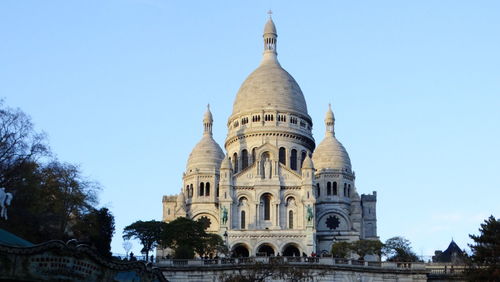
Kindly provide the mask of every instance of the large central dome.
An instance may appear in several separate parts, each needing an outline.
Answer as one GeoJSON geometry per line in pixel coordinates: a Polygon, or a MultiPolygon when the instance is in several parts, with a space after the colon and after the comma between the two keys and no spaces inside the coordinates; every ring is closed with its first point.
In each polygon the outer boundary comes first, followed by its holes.
{"type": "Polygon", "coordinates": [[[305,100],[301,90],[295,79],[274,60],[269,60],[263,62],[256,70],[249,75],[240,88],[236,97],[233,107],[233,115],[251,111],[266,109],[267,110],[273,110],[288,111],[307,116],[307,108],[305,100]]]}
{"type": "Polygon", "coordinates": [[[302,92],[298,84],[295,80],[287,71],[282,68],[277,59],[276,46],[276,29],[272,19],[269,19],[264,29],[264,39],[265,49],[263,59],[259,67],[248,76],[241,86],[234,102],[232,116],[240,115],[245,113],[266,110],[276,110],[282,112],[289,112],[310,119],[307,110],[306,102],[302,92]]]}

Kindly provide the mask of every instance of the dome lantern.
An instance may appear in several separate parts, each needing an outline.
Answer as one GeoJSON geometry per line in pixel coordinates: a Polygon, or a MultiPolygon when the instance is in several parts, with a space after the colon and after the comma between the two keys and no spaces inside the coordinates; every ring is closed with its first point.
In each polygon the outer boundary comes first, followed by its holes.
{"type": "Polygon", "coordinates": [[[212,135],[212,131],[213,119],[212,114],[210,110],[210,104],[207,104],[207,110],[204,115],[203,123],[204,129],[204,135],[209,134],[207,135],[212,135]]]}
{"type": "Polygon", "coordinates": [[[271,16],[273,11],[269,11],[268,14],[269,14],[269,18],[265,25],[264,30],[263,36],[264,40],[264,53],[268,52],[272,53],[277,54],[276,50],[277,40],[277,33],[276,28],[271,16]]]}
{"type": "Polygon", "coordinates": [[[269,18],[265,25],[263,34],[264,48],[263,59],[261,63],[262,64],[270,61],[275,63],[279,65],[279,63],[277,60],[277,37],[278,37],[275,24],[274,23],[271,16],[273,11],[268,11],[269,18]]]}
{"type": "Polygon", "coordinates": [[[326,135],[330,135],[333,136],[335,135],[334,126],[335,122],[335,118],[333,112],[331,108],[331,104],[329,104],[329,107],[325,117],[325,123],[326,131],[326,135]]]}

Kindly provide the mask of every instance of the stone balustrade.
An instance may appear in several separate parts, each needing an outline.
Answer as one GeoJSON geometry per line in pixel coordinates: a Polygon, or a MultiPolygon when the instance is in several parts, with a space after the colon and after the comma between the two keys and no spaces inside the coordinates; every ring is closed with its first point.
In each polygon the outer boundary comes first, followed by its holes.
{"type": "Polygon", "coordinates": [[[245,257],[243,258],[228,258],[206,259],[159,259],[155,265],[157,267],[172,267],[176,268],[193,267],[208,267],[221,266],[244,265],[250,265],[258,263],[267,264],[272,263],[291,264],[306,265],[310,264],[328,266],[364,267],[369,268],[389,269],[398,270],[425,270],[426,268],[425,263],[415,262],[384,262],[362,261],[350,259],[344,259],[328,257],[245,257]]]}

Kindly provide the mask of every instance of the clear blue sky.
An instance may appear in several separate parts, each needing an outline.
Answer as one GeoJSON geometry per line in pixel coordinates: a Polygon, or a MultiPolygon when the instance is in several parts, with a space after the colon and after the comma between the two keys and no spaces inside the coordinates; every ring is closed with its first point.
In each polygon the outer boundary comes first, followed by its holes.
{"type": "Polygon", "coordinates": [[[203,112],[209,101],[214,115],[214,137],[222,146],[226,133],[226,124],[238,87],[259,62],[262,50],[261,35],[268,9],[272,8],[279,35],[278,48],[280,62],[295,78],[303,90],[314,125],[314,136],[319,144],[324,135],[323,117],[330,101],[336,116],[336,135],[349,152],[356,175],[357,188],[360,194],[378,190],[378,231],[382,241],[397,234],[410,238],[418,254],[431,255],[435,249],[445,249],[452,238],[464,249],[469,233],[476,233],[480,223],[491,214],[500,217],[500,1],[494,1],[201,1],[125,0],[37,1],[3,0],[0,5],[0,94],[10,106],[19,107],[32,116],[37,128],[46,132],[53,150],[61,160],[80,164],[84,173],[102,184],[101,204],[110,208],[116,217],[116,235],[112,245],[114,252],[123,253],[121,234],[123,227],[137,220],[161,219],[163,195],[179,193],[181,178],[190,151],[201,137],[203,112]]]}

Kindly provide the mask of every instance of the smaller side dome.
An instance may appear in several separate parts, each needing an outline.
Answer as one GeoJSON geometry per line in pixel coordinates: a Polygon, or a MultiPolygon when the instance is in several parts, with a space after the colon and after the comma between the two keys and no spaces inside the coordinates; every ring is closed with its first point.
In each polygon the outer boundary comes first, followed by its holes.
{"type": "Polygon", "coordinates": [[[304,169],[314,169],[314,165],[313,162],[310,157],[308,153],[306,156],[306,157],[303,162],[302,167],[304,169]]]}
{"type": "Polygon", "coordinates": [[[334,123],[335,119],[330,105],[325,117],[325,122],[326,130],[325,137],[315,150],[313,154],[313,161],[317,170],[326,169],[335,169],[346,170],[351,172],[351,162],[348,154],[346,150],[342,144],[335,138],[334,123]]]}
{"type": "Polygon", "coordinates": [[[344,147],[335,137],[331,135],[329,136],[327,135],[315,150],[313,154],[313,161],[317,170],[326,169],[339,169],[344,170],[351,171],[351,162],[348,153],[344,147]]]}
{"type": "Polygon", "coordinates": [[[190,155],[188,159],[187,166],[187,170],[202,169],[208,169],[210,170],[219,168],[222,161],[224,157],[224,154],[221,148],[212,137],[211,135],[204,135],[200,142],[195,146],[190,155]]]}
{"type": "Polygon", "coordinates": [[[213,138],[212,135],[212,128],[213,120],[212,115],[209,108],[208,108],[203,120],[204,132],[202,139],[196,145],[193,149],[188,159],[187,166],[187,171],[196,169],[209,170],[217,170],[220,166],[221,162],[224,157],[224,154],[221,148],[213,138]]]}

